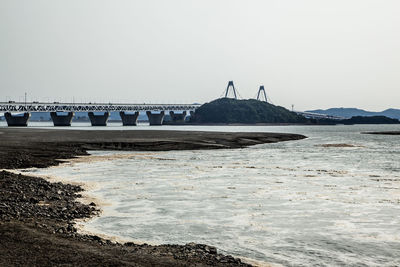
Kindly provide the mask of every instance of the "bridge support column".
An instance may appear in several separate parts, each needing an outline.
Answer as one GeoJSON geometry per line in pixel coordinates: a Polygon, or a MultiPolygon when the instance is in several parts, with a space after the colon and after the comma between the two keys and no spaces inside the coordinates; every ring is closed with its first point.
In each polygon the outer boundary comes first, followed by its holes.
{"type": "Polygon", "coordinates": [[[27,125],[31,114],[29,113],[24,113],[23,116],[18,115],[14,115],[14,117],[10,112],[6,112],[4,115],[6,119],[8,126],[24,126],[26,127],[27,125]]]}
{"type": "Polygon", "coordinates": [[[134,114],[128,114],[122,111],[119,113],[122,120],[123,126],[135,126],[137,125],[137,121],[139,114],[139,112],[135,112],[134,114]]]}
{"type": "Polygon", "coordinates": [[[158,114],[152,114],[151,111],[147,111],[146,113],[148,117],[150,125],[162,125],[165,113],[164,111],[160,111],[162,112],[158,114]]]}
{"type": "Polygon", "coordinates": [[[182,111],[184,112],[180,114],[178,113],[173,112],[175,111],[170,111],[170,113],[171,121],[175,123],[184,123],[185,121],[185,120],[187,113],[186,111],[182,111]]]}
{"type": "Polygon", "coordinates": [[[68,114],[66,115],[57,114],[57,112],[50,112],[50,113],[54,126],[71,126],[71,122],[73,117],[74,117],[74,112],[68,112],[68,114]]]}
{"type": "Polygon", "coordinates": [[[107,124],[108,119],[110,114],[109,112],[104,112],[104,115],[96,115],[92,112],[88,112],[89,119],[90,119],[92,127],[93,126],[106,126],[107,124]]]}

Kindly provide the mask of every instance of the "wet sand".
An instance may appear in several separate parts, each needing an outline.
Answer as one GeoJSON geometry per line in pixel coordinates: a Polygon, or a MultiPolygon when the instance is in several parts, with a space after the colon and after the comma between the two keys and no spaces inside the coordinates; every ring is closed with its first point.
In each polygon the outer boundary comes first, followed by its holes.
{"type": "MultiPolygon", "coordinates": [[[[78,234],[75,225],[75,220],[93,217],[100,212],[95,203],[87,205],[77,201],[83,189],[79,186],[60,183],[51,183],[41,178],[26,176],[2,170],[0,177],[0,266],[19,265],[34,265],[47,266],[51,265],[122,266],[249,266],[239,259],[218,253],[216,248],[200,244],[150,246],[146,244],[139,245],[132,243],[119,244],[91,235],[78,234]]],[[[223,149],[240,148],[257,144],[302,139],[306,137],[300,135],[269,133],[238,133],[159,131],[113,131],[49,130],[22,128],[0,128],[0,168],[7,169],[38,167],[42,168],[57,165],[61,162],[60,159],[68,159],[87,154],[87,150],[114,150],[155,151],[195,149],[223,149]]]]}
{"type": "Polygon", "coordinates": [[[0,168],[12,169],[16,168],[45,167],[56,165],[59,163],[59,159],[67,159],[82,155],[87,155],[87,150],[115,150],[138,151],[157,151],[180,150],[211,149],[222,149],[241,148],[258,144],[303,139],[305,136],[294,134],[266,133],[237,133],[215,132],[173,131],[133,130],[120,131],[104,130],[67,130],[16,128],[4,128],[0,130],[0,168]]]}

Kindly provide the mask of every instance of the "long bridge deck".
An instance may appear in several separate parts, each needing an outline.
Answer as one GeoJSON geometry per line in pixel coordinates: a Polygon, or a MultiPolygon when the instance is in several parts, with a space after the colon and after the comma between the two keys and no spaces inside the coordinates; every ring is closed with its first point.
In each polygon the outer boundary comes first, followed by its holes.
{"type": "Polygon", "coordinates": [[[183,110],[192,111],[201,105],[199,104],[127,104],[101,103],[61,103],[55,102],[51,103],[39,102],[0,102],[0,112],[70,112],[100,112],[109,111],[107,112],[116,111],[179,111],[183,110]]]}

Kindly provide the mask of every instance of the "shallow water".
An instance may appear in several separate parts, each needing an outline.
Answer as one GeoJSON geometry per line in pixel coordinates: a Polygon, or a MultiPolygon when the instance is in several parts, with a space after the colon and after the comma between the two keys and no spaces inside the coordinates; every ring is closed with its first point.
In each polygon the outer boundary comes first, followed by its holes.
{"type": "MultiPolygon", "coordinates": [[[[304,140],[259,145],[243,149],[225,150],[150,152],[114,152],[94,151],[93,155],[107,155],[100,160],[68,164],[62,167],[31,171],[36,174],[62,177],[69,181],[84,182],[89,185],[89,193],[107,203],[103,206],[104,214],[86,223],[86,229],[94,232],[151,243],[173,243],[184,244],[190,242],[211,244],[227,253],[273,263],[298,266],[321,265],[335,266],[342,265],[394,266],[400,265],[400,154],[399,136],[364,135],[362,131],[400,130],[400,126],[365,125],[361,126],[236,126],[206,126],[162,127],[158,129],[291,132],[303,134],[310,137],[304,140]],[[340,143],[351,144],[355,147],[324,147],[320,145],[340,143]],[[126,154],[122,157],[112,157],[117,154],[126,154]]],[[[137,127],[144,129],[156,129],[153,127],[137,127]]]]}

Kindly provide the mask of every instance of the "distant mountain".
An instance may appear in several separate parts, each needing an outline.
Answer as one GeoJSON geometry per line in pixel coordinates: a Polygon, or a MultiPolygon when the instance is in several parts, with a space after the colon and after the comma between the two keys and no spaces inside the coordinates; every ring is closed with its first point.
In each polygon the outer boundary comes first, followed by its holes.
{"type": "Polygon", "coordinates": [[[400,119],[400,109],[389,109],[379,112],[373,112],[355,108],[332,108],[324,110],[320,109],[314,110],[309,110],[305,112],[307,112],[337,116],[347,118],[349,118],[357,116],[384,116],[395,119],[400,119]]]}
{"type": "Polygon", "coordinates": [[[378,115],[382,115],[387,117],[392,118],[400,119],[400,109],[388,109],[383,111],[378,115]]]}

